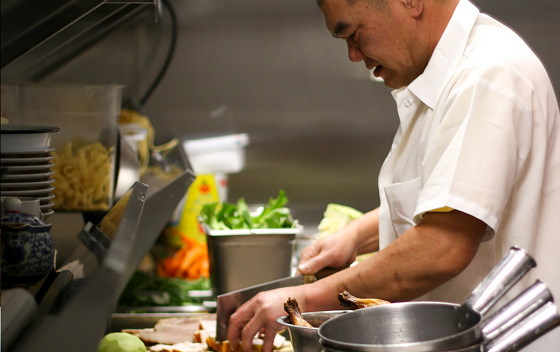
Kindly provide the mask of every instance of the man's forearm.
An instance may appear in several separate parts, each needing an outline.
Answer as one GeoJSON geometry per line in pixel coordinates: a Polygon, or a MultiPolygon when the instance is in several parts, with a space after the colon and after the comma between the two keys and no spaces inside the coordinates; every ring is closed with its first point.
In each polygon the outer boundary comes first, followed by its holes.
{"type": "Polygon", "coordinates": [[[381,298],[392,302],[405,301],[416,298],[430,291],[454,277],[466,268],[476,253],[486,226],[481,221],[463,213],[455,211],[451,213],[432,214],[426,215],[423,223],[408,230],[388,246],[364,262],[319,281],[306,288],[306,306],[311,310],[340,309],[336,295],[345,290],[358,297],[381,298]]]}

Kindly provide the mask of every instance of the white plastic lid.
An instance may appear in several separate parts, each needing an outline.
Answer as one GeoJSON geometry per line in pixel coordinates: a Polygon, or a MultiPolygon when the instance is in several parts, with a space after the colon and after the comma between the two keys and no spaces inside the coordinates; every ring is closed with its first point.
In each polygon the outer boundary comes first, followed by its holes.
{"type": "Polygon", "coordinates": [[[191,140],[184,141],[184,148],[187,154],[196,154],[203,153],[214,150],[226,149],[243,147],[249,144],[249,139],[248,134],[239,134],[214,137],[191,140]]]}

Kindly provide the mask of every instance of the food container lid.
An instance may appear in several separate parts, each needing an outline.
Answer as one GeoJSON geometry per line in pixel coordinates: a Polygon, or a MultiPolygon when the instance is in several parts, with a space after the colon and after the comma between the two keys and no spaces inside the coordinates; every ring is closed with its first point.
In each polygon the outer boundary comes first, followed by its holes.
{"type": "Polygon", "coordinates": [[[196,139],[192,140],[188,140],[184,142],[184,147],[188,155],[189,154],[198,154],[216,150],[239,148],[243,147],[249,144],[249,139],[248,134],[236,134],[234,135],[230,135],[215,137],[196,139]]]}

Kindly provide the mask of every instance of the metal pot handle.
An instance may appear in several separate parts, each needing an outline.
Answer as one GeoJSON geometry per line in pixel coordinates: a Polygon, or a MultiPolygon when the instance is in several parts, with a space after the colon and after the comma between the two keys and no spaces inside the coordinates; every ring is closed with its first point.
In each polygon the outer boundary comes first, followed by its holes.
{"type": "Polygon", "coordinates": [[[482,333],[486,342],[491,342],[501,335],[505,333],[544,305],[549,302],[553,302],[553,297],[549,289],[542,281],[536,280],[534,284],[519,294],[511,301],[499,310],[487,318],[483,319],[482,323],[482,333]]]}
{"type": "Polygon", "coordinates": [[[475,289],[463,304],[463,306],[473,310],[483,315],[490,310],[493,305],[516,283],[531,269],[536,266],[535,260],[525,251],[517,247],[511,247],[508,253],[491,271],[475,289]]]}
{"type": "Polygon", "coordinates": [[[485,349],[488,352],[515,352],[522,349],[537,339],[560,325],[560,316],[557,308],[553,302],[548,302],[538,310],[519,323],[512,329],[495,340],[486,344],[485,349]]]}

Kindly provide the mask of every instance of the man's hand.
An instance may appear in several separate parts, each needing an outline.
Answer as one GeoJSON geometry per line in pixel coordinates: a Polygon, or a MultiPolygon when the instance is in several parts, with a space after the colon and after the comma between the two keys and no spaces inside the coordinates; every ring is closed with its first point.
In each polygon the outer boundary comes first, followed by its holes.
{"type": "Polygon", "coordinates": [[[321,239],[303,250],[297,270],[297,274],[313,274],[326,267],[340,267],[344,265],[353,263],[357,255],[378,250],[378,220],[379,208],[365,214],[361,217],[353,221],[335,233],[321,239]]]}
{"type": "Polygon", "coordinates": [[[346,264],[351,264],[355,259],[357,255],[357,246],[352,240],[352,236],[348,236],[346,231],[340,231],[323,238],[314,243],[303,250],[297,270],[296,274],[313,274],[326,267],[340,267],[346,264]]]}
{"type": "Polygon", "coordinates": [[[301,286],[284,288],[263,292],[261,292],[243,305],[230,317],[227,338],[231,345],[232,349],[236,349],[241,341],[244,352],[252,352],[252,345],[253,337],[259,332],[264,332],[263,352],[271,352],[274,338],[281,326],[275,321],[279,316],[287,315],[283,308],[285,303],[289,298],[293,298],[297,299],[301,310],[305,312],[305,302],[304,295],[305,285],[301,286]]]}

